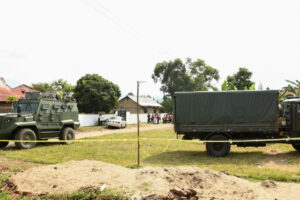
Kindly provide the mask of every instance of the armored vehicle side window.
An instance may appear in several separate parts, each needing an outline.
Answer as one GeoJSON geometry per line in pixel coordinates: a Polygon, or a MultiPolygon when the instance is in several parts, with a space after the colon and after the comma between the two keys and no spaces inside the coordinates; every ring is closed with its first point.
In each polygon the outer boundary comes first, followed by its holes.
{"type": "Polygon", "coordinates": [[[38,107],[38,103],[19,103],[21,104],[17,104],[14,108],[12,112],[15,113],[17,113],[17,107],[19,106],[21,107],[21,111],[24,112],[33,113],[37,111],[38,107]]]}
{"type": "Polygon", "coordinates": [[[300,113],[300,103],[298,103],[297,106],[297,113],[300,113]]]}

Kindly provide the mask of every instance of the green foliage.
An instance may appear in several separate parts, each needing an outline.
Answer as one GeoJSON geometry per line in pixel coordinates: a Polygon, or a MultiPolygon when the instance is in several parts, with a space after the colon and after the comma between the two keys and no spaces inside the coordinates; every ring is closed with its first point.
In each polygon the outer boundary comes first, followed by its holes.
{"type": "Polygon", "coordinates": [[[295,96],[300,96],[300,82],[299,80],[293,81],[287,80],[285,81],[289,83],[288,86],[287,86],[282,89],[286,90],[286,91],[291,93],[295,96]]]}
{"type": "Polygon", "coordinates": [[[224,91],[228,91],[237,90],[236,87],[231,83],[233,82],[229,82],[225,80],[221,86],[221,90],[224,91]]]}
{"type": "Polygon", "coordinates": [[[239,67],[239,71],[231,76],[228,76],[227,79],[228,85],[232,85],[239,90],[243,90],[247,89],[247,90],[251,88],[251,87],[254,83],[255,82],[251,81],[252,73],[246,68],[242,68],[244,67],[240,68],[239,67]]]}
{"type": "Polygon", "coordinates": [[[74,86],[70,84],[66,81],[62,79],[58,79],[60,80],[57,80],[51,83],[51,85],[54,89],[56,91],[69,92],[73,92],[75,87],[76,86],[74,86]]]}
{"type": "Polygon", "coordinates": [[[11,102],[18,100],[17,99],[17,97],[15,96],[10,96],[6,99],[11,102]]]}
{"type": "Polygon", "coordinates": [[[83,188],[78,191],[74,192],[71,194],[53,195],[49,195],[44,197],[38,198],[41,200],[58,200],[62,199],[69,200],[115,200],[126,200],[130,198],[126,196],[125,193],[120,192],[111,190],[106,190],[106,189],[102,191],[101,190],[100,188],[90,186],[90,187],[83,188]]]}
{"type": "Polygon", "coordinates": [[[66,81],[62,79],[59,79],[50,83],[33,83],[32,86],[35,89],[41,92],[49,92],[53,91],[64,92],[73,92],[75,87],[76,86],[74,86],[70,84],[66,81]]]}
{"type": "Polygon", "coordinates": [[[160,103],[162,107],[161,107],[159,111],[162,113],[168,113],[173,112],[173,99],[170,97],[164,96],[163,99],[164,100],[160,103]]]}
{"type": "Polygon", "coordinates": [[[285,87],[284,86],[280,92],[279,99],[281,104],[285,99],[287,99],[289,97],[296,96],[300,96],[300,82],[299,80],[293,81],[287,80],[285,81],[289,84],[285,87]]]}
{"type": "Polygon", "coordinates": [[[251,90],[255,90],[255,84],[253,83],[250,87],[249,89],[251,90]]]}
{"type": "Polygon", "coordinates": [[[205,91],[212,87],[212,81],[219,80],[219,74],[218,70],[208,65],[204,61],[200,59],[193,61],[189,58],[187,58],[184,64],[181,59],[178,58],[173,61],[157,63],[154,69],[154,73],[152,74],[152,78],[156,84],[156,82],[160,82],[162,86],[160,89],[165,95],[169,95],[173,96],[176,91],[205,91]]]}
{"type": "Polygon", "coordinates": [[[52,84],[46,83],[33,83],[32,86],[33,88],[41,92],[47,92],[54,91],[54,88],[50,85],[52,84]]]}
{"type": "MultiPolygon", "coordinates": [[[[188,141],[180,140],[174,140],[176,134],[171,130],[151,130],[140,132],[141,140],[141,160],[142,166],[190,166],[207,167],[211,169],[222,171],[226,171],[232,175],[236,174],[243,175],[247,178],[253,180],[268,180],[300,182],[300,159],[299,152],[296,152],[290,144],[271,144],[266,147],[255,148],[255,147],[240,148],[233,145],[230,153],[227,157],[219,158],[211,157],[206,153],[205,146],[196,140],[188,141]],[[287,161],[275,168],[271,168],[263,165],[267,160],[274,159],[280,159],[282,156],[287,161]],[[270,155],[270,150],[280,152],[280,155],[270,155]]],[[[72,160],[98,160],[111,163],[122,166],[134,168],[137,162],[136,145],[136,131],[130,133],[112,134],[88,139],[97,139],[104,140],[97,142],[75,143],[71,145],[53,144],[41,144],[37,147],[32,149],[14,151],[16,150],[0,151],[1,154],[9,158],[48,164],[61,163],[72,160]]]]}
{"type": "Polygon", "coordinates": [[[77,84],[74,90],[74,96],[77,101],[79,110],[81,112],[88,113],[109,112],[113,109],[117,107],[118,103],[118,100],[121,95],[120,91],[119,86],[105,79],[97,74],[87,74],[80,78],[77,82],[77,84]]]}

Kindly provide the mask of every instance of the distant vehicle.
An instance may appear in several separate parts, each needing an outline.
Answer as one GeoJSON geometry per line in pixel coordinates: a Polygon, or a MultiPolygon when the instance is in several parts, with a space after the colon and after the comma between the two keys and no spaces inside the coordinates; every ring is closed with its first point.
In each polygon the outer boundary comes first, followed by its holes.
{"type": "Polygon", "coordinates": [[[101,114],[98,119],[98,125],[101,126],[105,126],[110,118],[116,116],[113,114],[101,114]]]}
{"type": "Polygon", "coordinates": [[[115,116],[113,117],[112,117],[107,121],[106,125],[109,127],[125,128],[127,126],[127,122],[125,121],[123,117],[115,116]]]}
{"type": "Polygon", "coordinates": [[[300,151],[300,140],[291,140],[300,136],[300,98],[293,98],[283,101],[282,108],[278,105],[279,99],[279,91],[270,91],[237,91],[215,92],[176,92],[174,99],[174,126],[176,134],[182,134],[185,140],[197,139],[204,140],[213,140],[206,143],[206,149],[209,154],[216,157],[220,157],[225,156],[229,153],[231,145],[236,145],[239,147],[256,146],[266,146],[266,143],[285,143],[290,144],[298,151],[300,151]],[[218,140],[227,141],[232,140],[232,143],[226,142],[212,142],[218,140]],[[286,138],[292,138],[288,140],[283,140],[286,138]],[[263,140],[259,142],[254,140],[263,140]],[[246,140],[253,140],[249,142],[246,140]]]}
{"type": "MultiPolygon", "coordinates": [[[[10,113],[2,114],[0,116],[0,140],[42,140],[52,138],[58,138],[61,140],[74,140],[75,138],[74,129],[78,129],[80,125],[78,118],[78,109],[75,100],[71,98],[66,98],[62,100],[55,93],[42,94],[38,92],[26,93],[26,99],[20,99],[10,113]]],[[[35,142],[15,142],[16,147],[20,149],[29,149],[34,147],[37,143],[35,142]]],[[[8,142],[0,142],[0,148],[5,148],[8,144],[8,142]]],[[[65,143],[69,145],[69,142],[65,143]]]]}

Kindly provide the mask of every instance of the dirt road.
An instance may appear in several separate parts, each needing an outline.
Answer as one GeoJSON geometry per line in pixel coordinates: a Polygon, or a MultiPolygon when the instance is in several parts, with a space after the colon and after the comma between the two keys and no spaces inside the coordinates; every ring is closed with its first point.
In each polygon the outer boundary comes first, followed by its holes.
{"type": "MultiPolygon", "coordinates": [[[[85,138],[98,136],[111,134],[124,133],[134,132],[137,131],[137,126],[135,125],[131,125],[124,129],[105,129],[98,131],[80,132],[76,132],[76,138],[79,139],[85,138]]],[[[143,125],[140,127],[140,131],[157,130],[172,130],[173,128],[173,124],[158,124],[160,125],[154,124],[146,124],[148,125],[143,125]]]]}

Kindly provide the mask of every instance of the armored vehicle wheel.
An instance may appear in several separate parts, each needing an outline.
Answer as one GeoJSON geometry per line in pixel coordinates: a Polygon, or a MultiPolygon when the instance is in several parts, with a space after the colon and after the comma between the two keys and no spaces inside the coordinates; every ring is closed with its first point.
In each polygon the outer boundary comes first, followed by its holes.
{"type": "MultiPolygon", "coordinates": [[[[217,142],[210,142],[206,143],[206,149],[209,155],[216,157],[222,157],[226,156],[229,152],[231,147],[229,142],[223,142],[225,143],[217,142]]],[[[227,140],[229,139],[225,136],[220,134],[215,134],[210,137],[209,140],[227,140]]]]}
{"type": "MultiPolygon", "coordinates": [[[[26,128],[23,129],[19,130],[17,134],[15,135],[14,139],[17,140],[37,140],[35,132],[33,130],[26,128]]],[[[35,147],[37,143],[35,142],[15,142],[16,147],[20,149],[29,149],[35,147]]]]}
{"type": "Polygon", "coordinates": [[[295,144],[296,143],[292,144],[293,148],[298,151],[300,151],[300,144],[299,143],[295,144]]]}
{"type": "MultiPolygon", "coordinates": [[[[65,129],[64,127],[60,135],[60,140],[75,140],[75,134],[73,129],[69,127],[66,127],[65,129]]],[[[74,142],[64,142],[64,144],[71,144],[74,142]]]]}
{"type": "Polygon", "coordinates": [[[4,148],[10,143],[8,142],[0,142],[0,149],[3,148],[4,148]]]}

